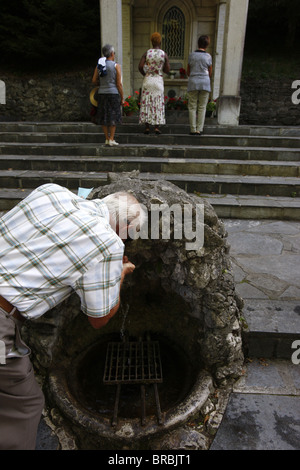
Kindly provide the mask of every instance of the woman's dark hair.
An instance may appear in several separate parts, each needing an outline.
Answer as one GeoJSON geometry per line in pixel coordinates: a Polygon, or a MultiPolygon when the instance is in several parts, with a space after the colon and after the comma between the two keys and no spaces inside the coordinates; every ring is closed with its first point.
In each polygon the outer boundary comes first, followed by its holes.
{"type": "Polygon", "coordinates": [[[203,35],[199,37],[198,42],[198,47],[201,48],[206,49],[208,46],[210,42],[210,40],[209,36],[205,35],[203,35]]]}

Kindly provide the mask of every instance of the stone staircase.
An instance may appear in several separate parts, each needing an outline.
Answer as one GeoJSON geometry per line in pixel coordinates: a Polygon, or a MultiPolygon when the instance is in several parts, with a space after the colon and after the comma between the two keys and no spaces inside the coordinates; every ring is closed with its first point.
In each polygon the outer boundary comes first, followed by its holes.
{"type": "Polygon", "coordinates": [[[90,188],[106,184],[108,172],[115,172],[139,170],[142,178],[149,179],[165,178],[189,192],[208,199],[220,217],[229,218],[264,218],[300,220],[300,183],[299,179],[300,143],[300,129],[296,127],[257,127],[253,126],[221,127],[208,119],[204,136],[190,136],[188,123],[169,124],[163,128],[163,135],[144,135],[136,120],[129,120],[118,128],[116,139],[121,145],[115,148],[105,147],[101,128],[91,123],[56,123],[6,122],[0,123],[0,210],[6,210],[12,207],[29,192],[36,187],[47,182],[55,182],[76,191],[79,186],[90,188]]]}

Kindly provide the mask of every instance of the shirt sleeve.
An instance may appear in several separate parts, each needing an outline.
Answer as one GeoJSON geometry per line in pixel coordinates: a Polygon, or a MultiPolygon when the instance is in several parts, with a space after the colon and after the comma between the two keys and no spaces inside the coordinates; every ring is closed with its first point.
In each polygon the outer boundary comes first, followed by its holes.
{"type": "Polygon", "coordinates": [[[92,317],[102,317],[108,315],[111,309],[117,305],[119,300],[121,275],[123,266],[123,250],[119,250],[97,262],[79,279],[74,287],[81,300],[81,308],[84,313],[92,317]]]}

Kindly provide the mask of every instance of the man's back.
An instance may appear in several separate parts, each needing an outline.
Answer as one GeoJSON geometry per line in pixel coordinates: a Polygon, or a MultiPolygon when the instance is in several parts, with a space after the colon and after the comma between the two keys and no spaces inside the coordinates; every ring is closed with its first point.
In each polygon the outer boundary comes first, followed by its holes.
{"type": "Polygon", "coordinates": [[[96,294],[98,286],[90,284],[102,283],[102,288],[106,288],[105,284],[118,284],[121,274],[124,245],[118,236],[109,225],[109,214],[106,205],[99,200],[88,201],[77,196],[65,188],[51,183],[38,188],[1,219],[0,234],[0,290],[2,295],[28,317],[38,317],[69,296],[73,288],[81,297],[83,311],[94,316],[106,314],[108,306],[94,305],[95,301],[84,295],[84,290],[88,288],[96,294]],[[105,280],[108,262],[112,271],[105,280]],[[101,266],[102,272],[98,272],[101,266]]]}

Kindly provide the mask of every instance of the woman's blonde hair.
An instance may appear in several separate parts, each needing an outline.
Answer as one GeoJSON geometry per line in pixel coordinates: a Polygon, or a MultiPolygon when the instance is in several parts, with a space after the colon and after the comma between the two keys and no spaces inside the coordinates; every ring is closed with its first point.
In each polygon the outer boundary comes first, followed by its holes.
{"type": "Polygon", "coordinates": [[[151,38],[151,40],[153,47],[157,46],[161,44],[161,39],[162,41],[161,35],[157,32],[156,32],[152,34],[150,40],[151,38]]]}

